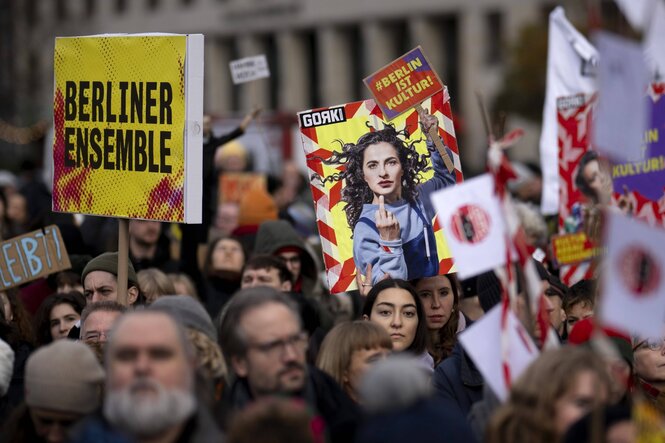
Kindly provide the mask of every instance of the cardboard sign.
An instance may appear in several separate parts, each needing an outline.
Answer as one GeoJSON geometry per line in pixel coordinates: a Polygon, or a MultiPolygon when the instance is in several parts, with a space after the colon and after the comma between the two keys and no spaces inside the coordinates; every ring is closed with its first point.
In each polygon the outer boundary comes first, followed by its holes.
{"type": "Polygon", "coordinates": [[[604,271],[602,275],[602,296],[599,314],[605,324],[648,338],[662,337],[664,332],[665,312],[665,243],[665,230],[654,228],[614,211],[608,211],[606,219],[606,231],[605,240],[607,248],[604,271]]]}
{"type": "Polygon", "coordinates": [[[377,103],[382,110],[385,117],[390,120],[435,94],[443,89],[443,84],[423,53],[422,48],[420,45],[363,80],[370,90],[377,103]]]}
{"type": "Polygon", "coordinates": [[[460,279],[465,279],[505,264],[507,255],[506,246],[506,232],[505,223],[501,212],[500,203],[494,191],[495,186],[493,177],[488,173],[469,180],[455,187],[438,191],[431,196],[433,206],[435,207],[443,230],[447,235],[448,242],[452,252],[460,279]]]}
{"type": "Polygon", "coordinates": [[[202,164],[203,35],[144,34],[140,35],[112,35],[81,37],[60,37],[55,40],[54,69],[55,78],[53,162],[53,211],[190,223],[201,223],[202,164]]]}
{"type": "Polygon", "coordinates": [[[60,231],[56,225],[50,225],[42,230],[38,230],[0,243],[0,284],[4,290],[71,267],[70,261],[60,231]]]}
{"type": "Polygon", "coordinates": [[[419,123],[420,118],[416,110],[409,110],[388,123],[374,100],[368,100],[330,107],[310,110],[299,113],[301,137],[306,157],[329,287],[332,294],[356,288],[355,276],[358,269],[365,276],[367,263],[373,263],[372,280],[377,280],[388,274],[395,278],[414,278],[454,272],[452,258],[443,232],[428,197],[434,190],[453,185],[463,179],[453,124],[450,98],[445,89],[422,103],[438,121],[437,134],[448,148],[455,167],[453,172],[448,171],[436,149],[427,142],[419,123]],[[382,242],[373,228],[377,204],[373,203],[377,184],[361,177],[364,152],[360,152],[373,137],[383,137],[407,156],[405,165],[400,165],[402,180],[392,180],[395,189],[403,190],[404,199],[385,204],[387,210],[396,213],[401,226],[405,227],[403,241],[382,242]]]}
{"type": "Polygon", "coordinates": [[[266,179],[265,175],[252,173],[225,173],[220,176],[219,183],[219,203],[239,203],[243,195],[249,190],[256,187],[266,189],[266,179]]]}
{"type": "Polygon", "coordinates": [[[232,77],[233,84],[239,84],[263,78],[271,77],[265,54],[256,56],[243,58],[230,62],[229,66],[230,66],[232,77]]]}

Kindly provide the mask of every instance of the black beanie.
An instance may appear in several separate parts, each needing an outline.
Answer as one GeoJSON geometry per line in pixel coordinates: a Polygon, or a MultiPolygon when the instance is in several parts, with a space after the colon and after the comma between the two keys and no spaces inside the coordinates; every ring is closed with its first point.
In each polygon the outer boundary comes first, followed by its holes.
{"type": "Polygon", "coordinates": [[[476,281],[477,292],[480,305],[484,312],[486,313],[501,301],[501,285],[499,280],[496,276],[493,271],[489,271],[477,276],[476,281]]]}
{"type": "MultiPolygon", "coordinates": [[[[81,282],[83,282],[88,274],[93,271],[104,271],[113,274],[117,279],[118,269],[118,252],[106,252],[90,260],[83,270],[81,277],[81,282]]],[[[131,262],[128,258],[128,279],[129,287],[134,286],[139,287],[137,275],[131,262]]]]}

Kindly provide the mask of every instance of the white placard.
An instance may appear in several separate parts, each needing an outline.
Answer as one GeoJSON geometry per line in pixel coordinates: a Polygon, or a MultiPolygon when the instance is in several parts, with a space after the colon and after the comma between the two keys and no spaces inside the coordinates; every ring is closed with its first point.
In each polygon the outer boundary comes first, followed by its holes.
{"type": "MultiPolygon", "coordinates": [[[[460,340],[466,352],[482,375],[485,381],[498,397],[504,402],[508,397],[509,391],[504,374],[503,363],[501,354],[501,322],[502,304],[498,304],[466,330],[460,334],[460,340]]],[[[508,341],[507,365],[511,382],[518,378],[523,372],[539,355],[538,349],[525,329],[513,312],[509,310],[507,319],[508,341]]]]}
{"type": "Polygon", "coordinates": [[[608,325],[646,337],[661,337],[664,331],[665,319],[665,247],[665,230],[651,227],[617,212],[611,212],[607,214],[605,242],[607,246],[606,263],[602,278],[602,295],[599,311],[600,318],[608,325]]]}
{"type": "Polygon", "coordinates": [[[432,194],[432,203],[436,210],[448,243],[451,249],[460,279],[464,279],[495,268],[504,264],[506,260],[505,225],[501,214],[500,203],[494,191],[494,178],[489,174],[485,174],[466,181],[453,187],[447,188],[432,194]]]}
{"type": "Polygon", "coordinates": [[[239,84],[263,78],[271,77],[267,61],[266,56],[262,54],[257,56],[247,57],[230,62],[230,66],[232,77],[233,84],[239,84]]]}

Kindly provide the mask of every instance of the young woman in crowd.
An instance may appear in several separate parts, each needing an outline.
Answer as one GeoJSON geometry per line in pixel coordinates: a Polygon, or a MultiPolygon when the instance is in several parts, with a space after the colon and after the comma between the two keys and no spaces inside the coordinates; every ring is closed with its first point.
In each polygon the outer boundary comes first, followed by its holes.
{"type": "Polygon", "coordinates": [[[35,329],[37,337],[37,344],[41,346],[59,339],[67,338],[69,332],[79,319],[86,304],[86,301],[83,295],[77,291],[70,291],[72,292],[54,294],[46,298],[42,303],[37,313],[35,320],[35,329]]]}
{"type": "Polygon", "coordinates": [[[213,240],[209,244],[204,267],[205,289],[205,305],[211,317],[215,319],[219,312],[235,291],[240,290],[241,274],[247,256],[239,239],[232,237],[224,237],[213,240]]]}
{"type": "Polygon", "coordinates": [[[508,401],[494,413],[486,434],[488,443],[536,442],[547,443],[555,443],[560,441],[570,426],[588,413],[594,408],[607,402],[611,383],[603,360],[588,349],[564,346],[558,349],[542,353],[518,379],[513,386],[508,401]]]}
{"type": "Polygon", "coordinates": [[[465,328],[466,320],[459,308],[460,295],[461,289],[455,273],[419,279],[413,282],[424,309],[426,321],[430,339],[428,349],[434,360],[435,366],[450,355],[457,341],[457,334],[465,328]]]}
{"type": "Polygon", "coordinates": [[[393,350],[397,352],[407,351],[418,356],[427,364],[429,368],[433,368],[433,360],[427,351],[428,339],[427,323],[421,302],[414,288],[407,281],[398,279],[385,279],[372,287],[367,296],[363,309],[363,319],[376,323],[382,327],[389,334],[393,344],[393,350]]]}
{"type": "Polygon", "coordinates": [[[382,327],[373,322],[363,321],[355,321],[338,324],[326,335],[318,355],[317,367],[332,376],[350,397],[353,401],[358,402],[358,389],[361,378],[373,363],[384,358],[392,351],[393,345],[391,338],[382,327]]]}

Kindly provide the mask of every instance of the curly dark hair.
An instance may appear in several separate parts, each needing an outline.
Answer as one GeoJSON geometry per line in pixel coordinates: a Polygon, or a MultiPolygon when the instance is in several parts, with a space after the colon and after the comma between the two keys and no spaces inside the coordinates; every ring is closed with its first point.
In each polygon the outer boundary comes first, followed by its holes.
{"type": "Polygon", "coordinates": [[[590,187],[583,173],[585,166],[593,161],[599,161],[598,154],[595,152],[589,150],[583,154],[579,162],[577,172],[575,176],[575,184],[582,193],[587,197],[591,199],[594,203],[598,203],[599,198],[595,191],[590,187]]]}
{"type": "Polygon", "coordinates": [[[340,140],[335,140],[341,147],[341,152],[334,151],[329,159],[320,159],[325,165],[344,165],[342,171],[322,178],[316,174],[312,175],[312,180],[319,180],[323,183],[343,180],[347,181],[342,191],[342,199],[346,204],[345,211],[349,227],[353,230],[360,216],[363,204],[372,202],[374,195],[364,179],[363,170],[364,151],[370,146],[378,143],[385,142],[390,144],[396,149],[403,173],[402,182],[402,197],[411,204],[415,203],[418,196],[417,185],[422,181],[421,173],[431,169],[428,161],[430,154],[418,154],[415,147],[422,139],[407,141],[410,135],[407,128],[397,132],[393,124],[384,123],[384,129],[376,130],[368,124],[369,132],[361,136],[356,143],[345,143],[340,140]]]}

